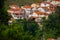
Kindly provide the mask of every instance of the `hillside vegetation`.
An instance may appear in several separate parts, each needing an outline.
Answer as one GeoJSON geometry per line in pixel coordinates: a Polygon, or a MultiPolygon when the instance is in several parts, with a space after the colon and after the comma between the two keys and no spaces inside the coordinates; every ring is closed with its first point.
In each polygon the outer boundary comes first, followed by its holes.
{"type": "Polygon", "coordinates": [[[29,5],[35,2],[39,2],[39,3],[45,0],[6,0],[5,3],[5,5],[9,6],[7,5],[14,3],[20,5],[20,6],[25,5],[27,5],[25,4],[29,5]]]}

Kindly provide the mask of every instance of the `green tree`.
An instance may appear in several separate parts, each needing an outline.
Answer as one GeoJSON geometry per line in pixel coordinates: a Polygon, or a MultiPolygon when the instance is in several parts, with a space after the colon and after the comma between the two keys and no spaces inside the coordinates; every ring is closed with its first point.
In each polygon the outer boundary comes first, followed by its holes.
{"type": "Polygon", "coordinates": [[[7,12],[7,10],[4,10],[7,8],[4,8],[4,4],[5,0],[1,0],[0,3],[1,4],[0,7],[0,22],[5,23],[3,24],[7,24],[7,22],[10,18],[10,17],[7,12]]]}
{"type": "Polygon", "coordinates": [[[7,25],[1,24],[0,29],[1,29],[0,32],[0,40],[40,40],[40,31],[38,27],[37,23],[30,21],[32,22],[27,24],[29,24],[29,26],[25,26],[28,25],[24,23],[28,21],[24,20],[21,20],[18,22],[14,23],[11,25],[7,25]],[[26,29],[27,29],[27,30],[26,31],[26,29]]]}
{"type": "Polygon", "coordinates": [[[56,12],[51,14],[50,16],[49,14],[48,20],[44,20],[43,23],[44,30],[45,38],[57,38],[55,37],[60,36],[60,20],[59,22],[60,18],[60,14],[59,10],[60,12],[60,8],[59,5],[56,9],[56,12]]]}

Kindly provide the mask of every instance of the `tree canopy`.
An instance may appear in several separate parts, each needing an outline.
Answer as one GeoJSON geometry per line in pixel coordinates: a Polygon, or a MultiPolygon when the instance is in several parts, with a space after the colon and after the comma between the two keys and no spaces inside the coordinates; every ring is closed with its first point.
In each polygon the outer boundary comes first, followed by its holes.
{"type": "Polygon", "coordinates": [[[48,20],[44,20],[43,23],[44,27],[43,25],[44,29],[44,33],[47,39],[48,38],[56,38],[60,36],[60,20],[59,22],[60,18],[60,14],[59,10],[60,12],[60,7],[58,5],[56,8],[56,12],[51,14],[50,16],[49,14],[48,20]]]}

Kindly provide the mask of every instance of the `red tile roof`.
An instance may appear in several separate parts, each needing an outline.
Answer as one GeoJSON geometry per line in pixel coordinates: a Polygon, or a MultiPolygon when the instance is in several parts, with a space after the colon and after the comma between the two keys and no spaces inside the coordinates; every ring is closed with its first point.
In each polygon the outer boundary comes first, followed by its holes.
{"type": "Polygon", "coordinates": [[[50,15],[48,13],[44,13],[44,15],[50,15]]]}
{"type": "Polygon", "coordinates": [[[35,12],[39,15],[43,15],[45,13],[38,11],[35,12]]]}
{"type": "Polygon", "coordinates": [[[27,5],[25,5],[24,8],[33,8],[31,6],[27,5]]]}
{"type": "Polygon", "coordinates": [[[50,38],[47,40],[52,40],[54,38],[50,38]]]}
{"type": "Polygon", "coordinates": [[[22,8],[17,8],[13,9],[11,8],[8,10],[17,11],[22,10],[22,8]]]}
{"type": "Polygon", "coordinates": [[[38,11],[35,12],[39,15],[50,15],[47,13],[45,13],[38,11]]]}

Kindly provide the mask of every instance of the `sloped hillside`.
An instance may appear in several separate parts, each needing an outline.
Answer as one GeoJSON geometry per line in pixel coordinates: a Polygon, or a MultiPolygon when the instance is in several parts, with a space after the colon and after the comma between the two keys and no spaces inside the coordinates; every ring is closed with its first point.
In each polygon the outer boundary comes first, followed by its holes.
{"type": "Polygon", "coordinates": [[[36,2],[41,2],[45,0],[6,0],[5,3],[6,7],[7,6],[10,4],[15,3],[21,6],[23,5],[30,4],[36,2]]]}

